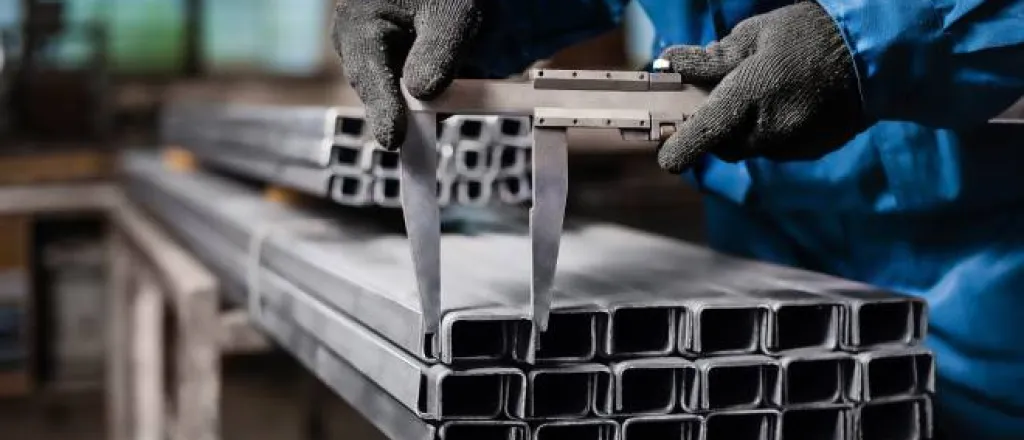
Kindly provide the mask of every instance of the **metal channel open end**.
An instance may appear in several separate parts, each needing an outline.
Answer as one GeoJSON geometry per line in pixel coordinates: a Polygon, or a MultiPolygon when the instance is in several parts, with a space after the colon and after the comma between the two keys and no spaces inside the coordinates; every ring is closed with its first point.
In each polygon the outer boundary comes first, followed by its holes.
{"type": "Polygon", "coordinates": [[[850,349],[860,350],[889,345],[905,345],[911,342],[918,331],[918,325],[915,321],[915,302],[909,299],[894,299],[882,301],[863,302],[853,309],[853,314],[850,324],[853,328],[849,329],[850,337],[847,343],[850,349]]]}
{"type": "Polygon", "coordinates": [[[440,348],[441,352],[437,354],[439,359],[448,364],[466,361],[489,361],[504,360],[511,357],[518,337],[517,333],[522,325],[520,321],[509,319],[481,318],[463,317],[453,314],[449,314],[443,319],[442,332],[446,339],[440,348]]]}
{"type": "Polygon", "coordinates": [[[683,354],[712,355],[739,354],[751,354],[757,352],[760,346],[762,323],[765,310],[758,306],[716,305],[710,305],[691,311],[695,315],[689,319],[692,323],[691,332],[691,346],[682,350],[683,354]]]}
{"type": "Polygon", "coordinates": [[[402,207],[403,199],[403,186],[399,178],[391,177],[377,177],[372,184],[371,199],[378,206],[391,208],[402,207]]]}
{"type": "Polygon", "coordinates": [[[596,357],[597,349],[597,314],[588,312],[560,312],[556,311],[551,313],[548,329],[540,335],[535,359],[540,362],[588,362],[596,357]]]}
{"type": "Polygon", "coordinates": [[[649,368],[638,367],[623,370],[617,380],[620,387],[616,404],[616,411],[625,414],[667,414],[672,412],[676,405],[678,384],[676,371],[671,369],[649,368]]]}
{"type": "Polygon", "coordinates": [[[440,323],[441,296],[440,257],[440,210],[436,194],[436,115],[429,113],[411,113],[406,140],[401,150],[401,202],[406,229],[410,244],[415,274],[426,333],[436,333],[440,323]]]}
{"type": "Polygon", "coordinates": [[[870,403],[864,405],[857,410],[858,414],[855,418],[855,438],[859,440],[924,440],[932,438],[933,424],[930,401],[926,398],[908,399],[870,403]]]}
{"type": "Polygon", "coordinates": [[[352,206],[365,206],[372,202],[371,192],[373,179],[369,176],[363,175],[337,175],[332,178],[331,189],[331,195],[332,199],[341,204],[352,206]]]}
{"type": "Polygon", "coordinates": [[[609,317],[606,333],[605,355],[611,357],[665,356],[670,354],[676,349],[676,342],[678,318],[678,312],[677,308],[648,306],[649,307],[625,307],[612,310],[609,317]]]}
{"type": "Polygon", "coordinates": [[[681,401],[686,409],[691,410],[695,407],[689,405],[689,395],[692,395],[697,371],[693,364],[685,360],[674,358],[663,359],[647,359],[622,362],[614,365],[612,369],[615,383],[614,390],[615,394],[614,409],[615,414],[629,416],[669,414],[673,412],[681,401]]]}
{"type": "Polygon", "coordinates": [[[761,356],[747,356],[743,357],[702,359],[697,361],[697,366],[701,373],[702,398],[700,404],[701,410],[739,410],[756,408],[764,404],[778,405],[779,374],[779,366],[775,360],[761,356]]]}
{"type": "Polygon", "coordinates": [[[462,180],[456,183],[456,200],[458,204],[468,206],[485,206],[490,202],[491,198],[493,185],[490,181],[484,180],[469,179],[467,180],[462,180]]]}
{"type": "Polygon", "coordinates": [[[830,407],[795,409],[784,411],[781,416],[781,427],[782,439],[789,440],[853,440],[850,422],[851,407],[839,406],[830,407]]]}
{"type": "Polygon", "coordinates": [[[347,146],[357,146],[361,145],[366,134],[367,125],[365,119],[361,117],[346,115],[342,115],[335,118],[335,128],[334,133],[335,139],[335,143],[347,146]]]}
{"type": "Polygon", "coordinates": [[[826,354],[784,358],[781,361],[783,392],[783,404],[788,407],[837,403],[843,400],[847,391],[853,387],[853,376],[856,365],[854,359],[848,355],[838,354],[826,354]]]}
{"type": "MultiPolygon", "coordinates": [[[[607,403],[602,394],[607,394],[610,374],[606,366],[586,364],[587,365],[534,370],[528,373],[528,393],[526,401],[527,417],[533,419],[567,419],[582,418],[590,415],[595,406],[603,406],[607,403]]],[[[597,413],[607,412],[605,408],[596,408],[597,413]]]]}
{"type": "Polygon", "coordinates": [[[491,117],[476,115],[453,115],[443,120],[441,140],[445,143],[454,145],[462,141],[468,141],[486,145],[493,141],[493,128],[488,122],[491,117]]]}
{"type": "Polygon", "coordinates": [[[773,354],[803,350],[815,350],[830,351],[835,349],[839,342],[839,325],[841,309],[841,305],[836,303],[822,304],[784,304],[777,307],[769,316],[772,321],[772,337],[767,339],[766,349],[769,354],[773,354]]]}
{"type": "Polygon", "coordinates": [[[674,415],[670,416],[655,416],[632,418],[622,423],[623,440],[701,440],[702,426],[702,421],[699,416],[691,415],[674,415]]]}
{"type": "Polygon", "coordinates": [[[499,418],[507,413],[515,414],[521,395],[517,390],[516,385],[522,386],[522,373],[505,369],[482,369],[478,370],[452,371],[439,377],[439,406],[433,413],[441,420],[453,418],[466,419],[490,419],[499,418]]]}
{"type": "Polygon", "coordinates": [[[498,194],[501,201],[507,204],[518,204],[530,200],[532,196],[531,182],[529,177],[525,176],[509,176],[500,178],[496,182],[498,194]]]}
{"type": "Polygon", "coordinates": [[[722,412],[708,415],[704,423],[704,440],[777,440],[780,415],[774,410],[751,410],[749,411],[742,411],[722,412]]]}
{"type": "Polygon", "coordinates": [[[488,145],[478,141],[468,140],[461,140],[454,145],[455,151],[455,169],[457,174],[463,177],[475,179],[481,179],[490,173],[491,165],[494,161],[492,156],[494,152],[488,145]]]}
{"type": "Polygon", "coordinates": [[[527,170],[527,165],[529,157],[529,150],[519,147],[511,146],[507,144],[501,144],[492,156],[492,163],[490,164],[491,172],[501,176],[511,176],[524,174],[527,170]]]}
{"type": "Polygon", "coordinates": [[[552,296],[551,290],[558,261],[560,242],[568,193],[568,147],[567,130],[563,128],[534,127],[533,136],[534,144],[533,167],[533,205],[530,211],[530,225],[532,272],[530,291],[532,319],[539,331],[545,331],[547,327],[552,296]]]}
{"type": "Polygon", "coordinates": [[[934,391],[935,374],[935,359],[932,353],[924,349],[916,348],[908,350],[898,350],[867,352],[858,356],[863,381],[862,388],[862,401],[868,402],[876,400],[902,397],[929,393],[934,391]]]}
{"type": "Polygon", "coordinates": [[[563,421],[551,422],[538,425],[534,431],[533,440],[619,440],[619,428],[618,424],[610,420],[582,420],[580,421],[563,421]]]}
{"type": "Polygon", "coordinates": [[[507,421],[457,421],[444,423],[438,431],[439,440],[529,440],[529,427],[525,422],[507,421]]]}
{"type": "MultiPolygon", "coordinates": [[[[381,177],[385,176],[392,177],[396,177],[401,175],[402,161],[403,154],[377,149],[375,149],[372,154],[371,174],[377,177],[381,177]]],[[[436,170],[431,172],[432,175],[436,175],[436,170]]]]}
{"type": "Polygon", "coordinates": [[[496,122],[497,124],[497,143],[519,147],[529,147],[531,139],[530,134],[531,126],[529,117],[499,117],[496,122]]]}
{"type": "Polygon", "coordinates": [[[370,154],[372,157],[372,151],[365,148],[362,144],[348,145],[337,143],[331,148],[330,159],[330,166],[337,170],[351,170],[360,172],[364,170],[364,162],[368,160],[365,155],[370,154]]]}

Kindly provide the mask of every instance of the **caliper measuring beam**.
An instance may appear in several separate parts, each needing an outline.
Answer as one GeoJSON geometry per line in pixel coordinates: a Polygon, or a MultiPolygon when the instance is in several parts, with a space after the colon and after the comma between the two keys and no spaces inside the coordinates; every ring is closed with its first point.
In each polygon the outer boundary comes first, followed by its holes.
{"type": "Polygon", "coordinates": [[[409,238],[426,334],[437,332],[441,316],[440,245],[440,217],[436,191],[436,127],[438,115],[455,114],[531,116],[533,126],[533,203],[530,213],[530,224],[532,271],[530,302],[532,320],[537,331],[546,330],[552,295],[551,291],[557,263],[568,189],[568,129],[600,129],[618,131],[624,141],[650,147],[652,151],[702,104],[707,96],[705,91],[682,83],[679,74],[658,72],[557,70],[532,70],[525,81],[457,80],[439,97],[430,101],[419,101],[403,89],[410,113],[406,140],[401,150],[402,201],[407,232],[409,238]]]}

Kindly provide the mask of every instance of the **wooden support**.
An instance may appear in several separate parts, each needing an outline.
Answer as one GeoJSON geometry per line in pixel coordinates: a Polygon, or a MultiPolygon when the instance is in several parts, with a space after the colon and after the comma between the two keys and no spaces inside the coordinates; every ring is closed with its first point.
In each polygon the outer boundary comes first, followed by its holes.
{"type": "MultiPolygon", "coordinates": [[[[220,415],[221,365],[219,291],[217,280],[205,267],[161,229],[157,224],[122,198],[112,211],[118,235],[122,237],[132,261],[151,273],[163,300],[169,304],[167,311],[174,315],[173,340],[172,352],[177,381],[169,388],[167,415],[163,423],[168,434],[161,437],[173,440],[216,440],[220,438],[220,415]]],[[[138,387],[140,376],[136,375],[135,381],[138,387]]],[[[137,413],[140,408],[131,408],[137,413]]]]}
{"type": "Polygon", "coordinates": [[[149,271],[141,270],[131,303],[131,351],[133,394],[132,405],[136,414],[135,427],[133,438],[139,440],[161,440],[165,439],[164,376],[164,299],[161,291],[149,271]]]}
{"type": "Polygon", "coordinates": [[[108,306],[108,343],[106,365],[107,407],[107,423],[108,437],[112,440],[131,440],[132,421],[131,417],[132,411],[130,401],[130,364],[128,347],[130,330],[129,304],[132,279],[131,257],[122,237],[115,234],[111,237],[109,246],[110,264],[110,294],[106,302],[108,306]]]}
{"type": "Polygon", "coordinates": [[[191,152],[181,147],[174,146],[163,149],[162,158],[167,168],[179,172],[191,172],[197,170],[199,166],[199,159],[191,152]]]}
{"type": "Polygon", "coordinates": [[[186,291],[164,291],[170,295],[177,323],[176,334],[176,344],[173,349],[177,373],[177,385],[170,396],[176,403],[174,429],[168,438],[172,440],[215,440],[220,439],[221,358],[219,335],[220,323],[218,290],[212,289],[197,289],[186,291]]]}

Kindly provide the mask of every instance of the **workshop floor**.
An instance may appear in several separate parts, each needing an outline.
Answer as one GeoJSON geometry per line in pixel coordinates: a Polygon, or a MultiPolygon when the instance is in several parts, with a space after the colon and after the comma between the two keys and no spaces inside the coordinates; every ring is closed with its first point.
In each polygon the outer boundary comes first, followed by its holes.
{"type": "MultiPolygon", "coordinates": [[[[289,360],[280,358],[268,362],[265,357],[231,360],[226,369],[222,410],[223,440],[384,440],[385,438],[342,401],[328,392],[314,379],[289,360]],[[319,428],[307,409],[313,406],[321,406],[323,426],[319,428]]],[[[5,440],[104,440],[104,407],[101,393],[93,390],[48,393],[31,399],[0,400],[0,436],[5,440]]]]}

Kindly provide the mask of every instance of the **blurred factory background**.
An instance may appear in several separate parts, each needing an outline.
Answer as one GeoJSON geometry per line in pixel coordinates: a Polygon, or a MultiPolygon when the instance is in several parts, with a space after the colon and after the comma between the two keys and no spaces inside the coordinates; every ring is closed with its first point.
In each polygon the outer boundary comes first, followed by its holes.
{"type": "MultiPolygon", "coordinates": [[[[356,104],[326,36],[334,0],[0,0],[0,41],[3,54],[0,91],[0,189],[44,184],[102,181],[113,177],[115,151],[157,144],[157,118],[164,103],[186,97],[216,98],[223,101],[300,104],[356,104]]],[[[103,220],[99,215],[62,213],[0,216],[0,438],[7,440],[52,439],[104,439],[104,359],[107,352],[106,279],[103,220]]],[[[346,439],[379,438],[377,433],[288,357],[269,352],[226,357],[221,414],[224,439],[346,439]]],[[[696,196],[674,177],[658,171],[650,153],[611,151],[598,145],[573,153],[571,211],[692,240],[701,238],[700,211],[696,196]]],[[[579,68],[625,68],[641,64],[649,46],[649,32],[640,14],[634,14],[625,28],[543,61],[547,65],[579,68]]]]}

